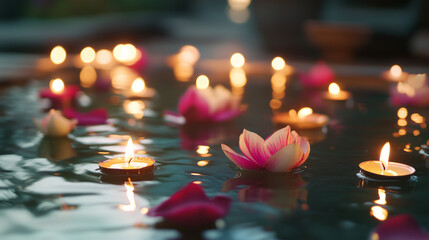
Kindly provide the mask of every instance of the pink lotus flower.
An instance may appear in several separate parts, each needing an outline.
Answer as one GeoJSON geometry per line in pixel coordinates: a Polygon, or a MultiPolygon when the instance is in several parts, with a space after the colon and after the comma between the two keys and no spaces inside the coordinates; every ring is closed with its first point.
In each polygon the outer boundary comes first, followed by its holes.
{"type": "Polygon", "coordinates": [[[44,135],[54,137],[61,137],[66,136],[72,131],[74,127],[77,123],[77,120],[75,119],[70,120],[66,118],[62,115],[61,111],[57,111],[53,109],[51,109],[49,113],[42,119],[33,119],[34,123],[40,132],[41,131],[44,135]]]}
{"type": "Polygon", "coordinates": [[[194,86],[189,87],[185,94],[180,98],[178,109],[180,114],[185,118],[187,122],[222,122],[230,120],[236,117],[244,111],[240,105],[240,99],[232,95],[231,91],[220,85],[213,88],[209,87],[202,90],[198,89],[194,86]]]}
{"type": "Polygon", "coordinates": [[[310,69],[308,73],[301,73],[300,72],[299,77],[301,84],[305,87],[322,87],[327,86],[334,80],[335,76],[334,72],[331,69],[327,64],[321,61],[319,61],[310,69]]]}
{"type": "Polygon", "coordinates": [[[221,146],[226,156],[240,168],[244,170],[266,170],[274,172],[287,172],[303,164],[306,160],[310,152],[310,146],[307,139],[299,136],[295,131],[291,131],[290,127],[288,126],[275,132],[264,141],[260,136],[244,129],[239,138],[239,146],[244,156],[237,153],[229,147],[223,144],[221,146]]]}
{"type": "Polygon", "coordinates": [[[379,225],[375,230],[373,234],[377,234],[379,240],[399,240],[403,239],[422,240],[429,240],[429,234],[423,231],[420,227],[416,220],[411,216],[407,214],[403,214],[390,218],[384,222],[379,225]]]}
{"type": "Polygon", "coordinates": [[[87,113],[78,112],[72,109],[68,109],[64,110],[64,115],[68,118],[73,119],[77,119],[78,123],[78,125],[85,126],[92,125],[105,124],[108,116],[106,109],[101,108],[93,110],[87,113]]]}
{"type": "Polygon", "coordinates": [[[229,209],[231,202],[230,198],[223,196],[217,196],[210,200],[206,195],[202,187],[197,184],[191,183],[174,194],[166,201],[161,204],[160,205],[149,210],[147,214],[149,216],[162,216],[168,222],[177,225],[188,227],[197,227],[210,225],[216,220],[226,215],[229,209]]]}

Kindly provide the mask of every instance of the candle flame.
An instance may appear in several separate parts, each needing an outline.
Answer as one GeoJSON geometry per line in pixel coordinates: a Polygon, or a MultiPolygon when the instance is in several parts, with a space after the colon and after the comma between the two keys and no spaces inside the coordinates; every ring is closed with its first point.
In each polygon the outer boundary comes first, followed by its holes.
{"type": "Polygon", "coordinates": [[[209,151],[210,147],[208,146],[203,145],[199,145],[197,150],[195,151],[200,155],[205,155],[209,153],[209,151]]]}
{"type": "Polygon", "coordinates": [[[61,46],[57,46],[53,48],[50,54],[50,58],[53,63],[56,64],[60,64],[64,62],[66,58],[66,50],[61,46]]]}
{"type": "Polygon", "coordinates": [[[61,94],[64,90],[65,86],[63,81],[59,78],[57,78],[50,81],[50,89],[53,93],[57,94],[61,94]]]}
{"type": "Polygon", "coordinates": [[[136,93],[140,93],[144,91],[145,87],[145,83],[143,79],[142,78],[138,78],[134,80],[131,87],[132,92],[136,93]]]}
{"type": "Polygon", "coordinates": [[[110,51],[106,49],[100,49],[96,54],[96,62],[103,65],[108,64],[112,61],[112,55],[111,51],[110,51]]]}
{"type": "Polygon", "coordinates": [[[397,114],[398,118],[405,119],[407,117],[408,113],[408,112],[407,108],[403,107],[402,106],[399,110],[398,108],[397,114]]]}
{"type": "Polygon", "coordinates": [[[200,77],[199,75],[196,81],[196,85],[197,89],[204,90],[202,89],[207,89],[209,86],[209,81],[208,77],[204,75],[200,75],[200,77]]]}
{"type": "Polygon", "coordinates": [[[329,93],[334,95],[338,95],[339,94],[341,90],[338,84],[336,83],[331,83],[329,86],[329,93]]]}
{"type": "Polygon", "coordinates": [[[378,191],[379,199],[374,201],[374,203],[378,204],[383,205],[387,204],[386,198],[386,194],[384,189],[379,188],[378,191]]]}
{"type": "Polygon", "coordinates": [[[125,161],[129,163],[131,162],[134,157],[134,149],[132,138],[130,137],[127,144],[125,155],[125,161]]]}
{"type": "Polygon", "coordinates": [[[94,61],[96,56],[96,54],[95,50],[91,47],[86,47],[81,51],[80,55],[80,59],[81,57],[82,62],[86,63],[90,63],[94,61]]]}
{"type": "Polygon", "coordinates": [[[393,77],[397,78],[398,76],[399,78],[402,73],[402,70],[400,66],[398,65],[393,65],[390,69],[390,73],[393,77]]]}
{"type": "Polygon", "coordinates": [[[313,113],[313,110],[309,107],[306,107],[302,108],[298,111],[297,116],[298,114],[298,118],[302,118],[300,119],[304,118],[313,113]]]}
{"type": "Polygon", "coordinates": [[[386,171],[388,168],[389,157],[390,149],[390,144],[388,141],[383,147],[381,151],[380,158],[380,163],[383,170],[384,171],[386,171]]]}
{"type": "Polygon", "coordinates": [[[240,53],[235,53],[231,56],[230,61],[231,65],[236,68],[241,68],[245,64],[245,60],[244,56],[240,53]]]}
{"type": "Polygon", "coordinates": [[[128,181],[124,183],[124,185],[127,191],[127,197],[129,201],[129,204],[127,205],[118,205],[118,207],[120,210],[127,211],[133,211],[136,209],[136,205],[134,195],[134,186],[132,183],[130,178],[128,178],[128,181]]]}
{"type": "Polygon", "coordinates": [[[381,221],[383,221],[387,219],[388,215],[388,211],[382,207],[378,206],[375,206],[371,207],[371,212],[369,213],[377,219],[381,221]]]}
{"type": "Polygon", "coordinates": [[[284,68],[286,64],[284,59],[280,57],[276,57],[272,60],[271,65],[274,70],[279,70],[277,71],[284,69],[284,68]]]}
{"type": "Polygon", "coordinates": [[[118,44],[113,50],[113,55],[116,60],[123,63],[130,62],[136,59],[136,58],[138,54],[137,49],[134,45],[130,44],[118,44]]]}

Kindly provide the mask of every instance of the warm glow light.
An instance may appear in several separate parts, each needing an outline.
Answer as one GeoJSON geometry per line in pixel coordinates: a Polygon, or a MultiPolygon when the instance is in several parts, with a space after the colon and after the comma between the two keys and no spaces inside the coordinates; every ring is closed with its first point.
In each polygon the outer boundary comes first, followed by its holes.
{"type": "Polygon", "coordinates": [[[287,79],[285,75],[279,72],[277,72],[273,74],[271,78],[271,82],[273,89],[273,90],[277,90],[284,91],[285,90],[285,86],[287,81],[287,79]]]}
{"type": "Polygon", "coordinates": [[[108,64],[112,61],[113,57],[111,52],[110,51],[106,49],[101,49],[103,50],[99,50],[96,54],[96,62],[103,65],[108,64]]]}
{"type": "Polygon", "coordinates": [[[200,53],[198,49],[194,46],[190,45],[184,45],[180,50],[178,56],[179,63],[185,63],[190,64],[192,65],[196,63],[200,57],[200,53]]]}
{"type": "Polygon", "coordinates": [[[203,145],[199,145],[197,150],[196,151],[198,154],[203,155],[208,154],[209,152],[209,148],[211,147],[203,145]]]}
{"type": "Polygon", "coordinates": [[[417,113],[413,113],[412,115],[411,113],[411,120],[414,121],[414,122],[419,124],[424,122],[425,118],[424,120],[424,117],[417,113]]]}
{"type": "Polygon", "coordinates": [[[96,54],[95,50],[91,47],[86,47],[81,51],[80,55],[82,62],[86,63],[90,63],[94,61],[96,56],[96,54]]]}
{"type": "Polygon", "coordinates": [[[275,110],[279,109],[282,105],[282,101],[279,99],[272,99],[269,104],[272,109],[275,110]]]}
{"type": "Polygon", "coordinates": [[[384,189],[379,188],[378,191],[379,199],[374,201],[374,203],[378,204],[383,205],[387,204],[386,199],[386,194],[384,189]]]}
{"type": "Polygon", "coordinates": [[[413,88],[414,89],[418,89],[424,86],[427,78],[426,74],[417,74],[413,75],[410,75],[407,80],[407,84],[413,88]]]}
{"type": "Polygon", "coordinates": [[[117,207],[121,210],[126,211],[133,211],[136,209],[136,205],[134,197],[134,187],[130,179],[129,178],[127,183],[126,181],[124,185],[127,191],[127,197],[129,201],[129,204],[127,205],[120,205],[117,207]]]}
{"type": "Polygon", "coordinates": [[[60,64],[64,62],[66,58],[66,50],[61,46],[57,46],[53,48],[50,54],[50,58],[53,63],[56,64],[60,64]]]}
{"type": "Polygon", "coordinates": [[[198,166],[203,167],[209,164],[209,161],[205,160],[200,160],[202,161],[198,161],[197,164],[198,166]]]}
{"type": "Polygon", "coordinates": [[[134,61],[137,56],[137,50],[135,46],[131,44],[118,44],[113,50],[113,55],[116,60],[124,63],[134,61]]]}
{"type": "Polygon", "coordinates": [[[64,93],[63,92],[65,87],[64,82],[59,78],[57,78],[50,81],[50,89],[53,93],[58,94],[64,93]]]}
{"type": "Polygon", "coordinates": [[[336,83],[331,83],[329,86],[329,93],[334,95],[338,95],[340,92],[341,91],[339,85],[336,83]]]}
{"type": "Polygon", "coordinates": [[[145,83],[143,79],[142,78],[138,78],[134,80],[131,87],[132,92],[136,93],[140,93],[144,91],[145,87],[145,83]]]}
{"type": "Polygon", "coordinates": [[[144,116],[144,112],[143,111],[145,108],[145,104],[143,101],[139,100],[135,100],[129,101],[131,100],[125,100],[123,104],[124,111],[129,114],[133,114],[136,119],[140,119],[144,116]]]}
{"type": "Polygon", "coordinates": [[[304,118],[309,115],[313,113],[313,110],[312,109],[308,107],[303,107],[305,108],[300,109],[297,114],[299,119],[300,117],[301,119],[304,118]]]}
{"type": "Polygon", "coordinates": [[[284,68],[286,64],[283,58],[279,57],[276,57],[272,60],[271,65],[274,70],[280,70],[284,69],[284,68]]]}
{"type": "Polygon", "coordinates": [[[388,211],[385,209],[379,206],[375,206],[371,207],[371,212],[369,213],[377,219],[381,221],[383,221],[387,219],[388,215],[388,211]]]}
{"type": "Polygon", "coordinates": [[[95,69],[91,66],[87,66],[83,67],[80,73],[80,82],[82,87],[88,88],[90,87],[96,82],[97,78],[97,73],[95,69]]]}
{"type": "Polygon", "coordinates": [[[398,126],[404,127],[407,126],[407,121],[408,120],[404,119],[401,118],[400,120],[399,118],[397,122],[398,126]]]}
{"type": "Polygon", "coordinates": [[[407,117],[408,113],[407,109],[404,107],[400,107],[402,108],[398,109],[397,114],[398,118],[406,119],[405,118],[407,117]]]}
{"type": "Polygon", "coordinates": [[[383,147],[381,151],[380,158],[379,158],[381,166],[384,172],[385,171],[388,169],[388,165],[390,150],[390,144],[388,141],[383,147]]]}
{"type": "Polygon", "coordinates": [[[230,81],[232,86],[235,87],[243,87],[246,85],[247,81],[246,75],[243,69],[239,68],[232,68],[230,72],[230,81]]]}
{"type": "Polygon", "coordinates": [[[413,133],[414,136],[416,136],[420,135],[420,131],[418,130],[414,130],[413,133]]]}
{"type": "Polygon", "coordinates": [[[249,9],[237,10],[235,10],[231,8],[228,11],[228,16],[232,22],[239,24],[241,24],[247,22],[250,16],[250,12],[249,9]]]}
{"type": "Polygon", "coordinates": [[[140,211],[140,212],[142,215],[146,215],[148,213],[149,209],[145,207],[146,208],[142,208],[140,211]]]}
{"type": "Polygon", "coordinates": [[[175,76],[178,81],[185,82],[187,81],[193,76],[194,72],[194,68],[192,64],[183,63],[179,63],[175,65],[174,65],[173,69],[174,73],[175,76]]]}
{"type": "Polygon", "coordinates": [[[230,61],[231,65],[234,67],[238,68],[243,67],[244,63],[245,63],[245,59],[243,55],[240,53],[235,53],[231,56],[230,61]]]}
{"type": "Polygon", "coordinates": [[[402,136],[406,135],[406,130],[404,129],[399,129],[398,132],[399,135],[402,136]]]}
{"type": "Polygon", "coordinates": [[[209,87],[209,81],[208,77],[204,75],[200,75],[196,80],[196,87],[201,90],[206,89],[209,87]]]}
{"type": "Polygon", "coordinates": [[[297,117],[297,113],[296,110],[292,109],[290,110],[289,111],[289,116],[292,118],[296,118],[297,117]]]}
{"type": "Polygon", "coordinates": [[[402,70],[400,66],[398,65],[393,65],[390,69],[390,73],[393,77],[397,78],[401,76],[402,72],[402,70]]]}
{"type": "Polygon", "coordinates": [[[193,181],[194,184],[202,184],[202,181],[193,181]]]}
{"type": "Polygon", "coordinates": [[[410,85],[404,82],[399,82],[397,85],[397,90],[400,94],[401,93],[405,94],[410,97],[414,97],[416,93],[416,89],[414,88],[410,85]]]}
{"type": "Polygon", "coordinates": [[[251,2],[251,0],[228,0],[228,3],[231,8],[235,10],[242,10],[247,9],[251,2]]]}
{"type": "Polygon", "coordinates": [[[127,144],[125,155],[125,160],[127,163],[131,162],[134,157],[134,148],[132,138],[130,137],[127,144]]]}

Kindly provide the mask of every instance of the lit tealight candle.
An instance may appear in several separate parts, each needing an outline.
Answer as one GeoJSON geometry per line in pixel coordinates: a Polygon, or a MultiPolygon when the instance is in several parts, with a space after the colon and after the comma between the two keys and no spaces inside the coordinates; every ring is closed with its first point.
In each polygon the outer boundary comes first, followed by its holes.
{"type": "Polygon", "coordinates": [[[209,83],[210,82],[208,77],[204,75],[200,75],[196,80],[196,86],[198,90],[204,90],[208,88],[210,86],[209,83]]]}
{"type": "Polygon", "coordinates": [[[138,157],[134,155],[133,147],[133,143],[131,137],[129,139],[126,150],[125,156],[111,159],[103,161],[98,164],[100,168],[101,172],[110,175],[120,175],[125,176],[138,175],[145,174],[153,172],[155,160],[151,158],[145,157],[138,157]]]}
{"type": "Polygon", "coordinates": [[[49,84],[49,88],[45,88],[40,90],[39,94],[40,98],[46,98],[50,100],[50,106],[46,107],[53,108],[58,108],[56,109],[70,107],[71,102],[75,99],[78,93],[79,89],[79,87],[74,85],[70,86],[65,86],[64,82],[59,78],[58,78],[51,80],[49,84]]]}
{"type": "Polygon", "coordinates": [[[382,76],[385,80],[395,82],[401,81],[405,81],[407,79],[408,75],[408,73],[402,71],[402,68],[398,65],[394,65],[389,69],[391,70],[383,72],[382,76]]]}
{"type": "Polygon", "coordinates": [[[370,161],[366,161],[359,164],[362,173],[366,176],[373,179],[386,180],[394,180],[409,179],[413,173],[414,175],[415,169],[408,165],[400,163],[394,162],[389,162],[390,144],[388,141],[382,148],[379,161],[374,160],[370,161]]]}
{"type": "Polygon", "coordinates": [[[244,56],[240,53],[235,53],[231,56],[230,61],[231,65],[236,68],[240,68],[244,66],[245,62],[245,60],[244,56]]]}
{"type": "Polygon", "coordinates": [[[271,65],[273,69],[273,70],[284,73],[287,76],[293,73],[294,72],[294,68],[286,63],[284,59],[281,57],[276,57],[272,59],[271,65]]]}
{"type": "Polygon", "coordinates": [[[66,50],[61,46],[57,46],[53,48],[50,54],[50,58],[53,63],[58,65],[63,63],[66,59],[67,53],[66,55],[66,50]]]}
{"type": "Polygon", "coordinates": [[[153,98],[156,94],[156,93],[155,89],[147,87],[144,80],[140,77],[137,77],[133,82],[131,86],[131,90],[128,94],[128,98],[153,98]]]}
{"type": "Polygon", "coordinates": [[[351,95],[349,92],[341,90],[338,84],[334,82],[329,85],[328,92],[325,92],[324,96],[326,100],[341,101],[345,101],[349,99],[351,95]]]}
{"type": "Polygon", "coordinates": [[[321,128],[327,125],[329,121],[329,117],[323,114],[313,113],[312,109],[308,107],[304,107],[297,112],[293,108],[288,112],[276,113],[273,118],[274,122],[284,125],[289,125],[294,128],[301,129],[312,129],[321,128]]]}

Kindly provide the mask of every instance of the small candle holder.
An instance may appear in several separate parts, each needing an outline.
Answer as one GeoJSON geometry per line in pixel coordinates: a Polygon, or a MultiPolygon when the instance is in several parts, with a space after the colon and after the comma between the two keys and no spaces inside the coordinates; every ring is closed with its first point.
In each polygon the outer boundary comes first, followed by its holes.
{"type": "Polygon", "coordinates": [[[329,91],[324,93],[324,97],[326,100],[337,101],[346,101],[351,98],[351,94],[350,92],[341,90],[337,83],[331,83],[329,86],[328,90],[329,91]]]}
{"type": "Polygon", "coordinates": [[[132,139],[130,138],[128,142],[127,148],[126,152],[125,157],[121,157],[110,159],[103,161],[98,164],[101,172],[106,175],[110,176],[127,177],[135,177],[148,174],[153,174],[155,160],[151,158],[145,157],[140,157],[134,156],[132,139]]]}
{"type": "Polygon", "coordinates": [[[398,65],[393,65],[390,69],[389,71],[384,71],[382,74],[382,78],[387,81],[392,82],[399,82],[406,81],[408,77],[409,74],[405,72],[403,72],[401,67],[398,65]]]}
{"type": "Polygon", "coordinates": [[[79,91],[79,87],[74,85],[70,86],[65,86],[63,81],[58,78],[50,81],[50,88],[45,88],[40,90],[39,95],[40,98],[45,98],[50,100],[50,105],[48,109],[52,108],[56,109],[69,108],[72,106],[73,102],[76,98],[79,91]]]}
{"type": "Polygon", "coordinates": [[[313,109],[306,107],[299,110],[298,113],[293,109],[288,112],[276,113],[273,117],[273,121],[278,124],[283,125],[289,125],[296,129],[317,129],[322,128],[327,125],[329,121],[329,117],[323,114],[313,113],[313,109]]]}
{"type": "Polygon", "coordinates": [[[379,161],[375,160],[365,161],[359,164],[360,172],[366,177],[377,180],[385,180],[389,181],[408,180],[415,173],[415,169],[408,165],[401,163],[393,162],[389,162],[390,143],[386,143],[383,148],[381,152],[380,159],[379,161]]]}

